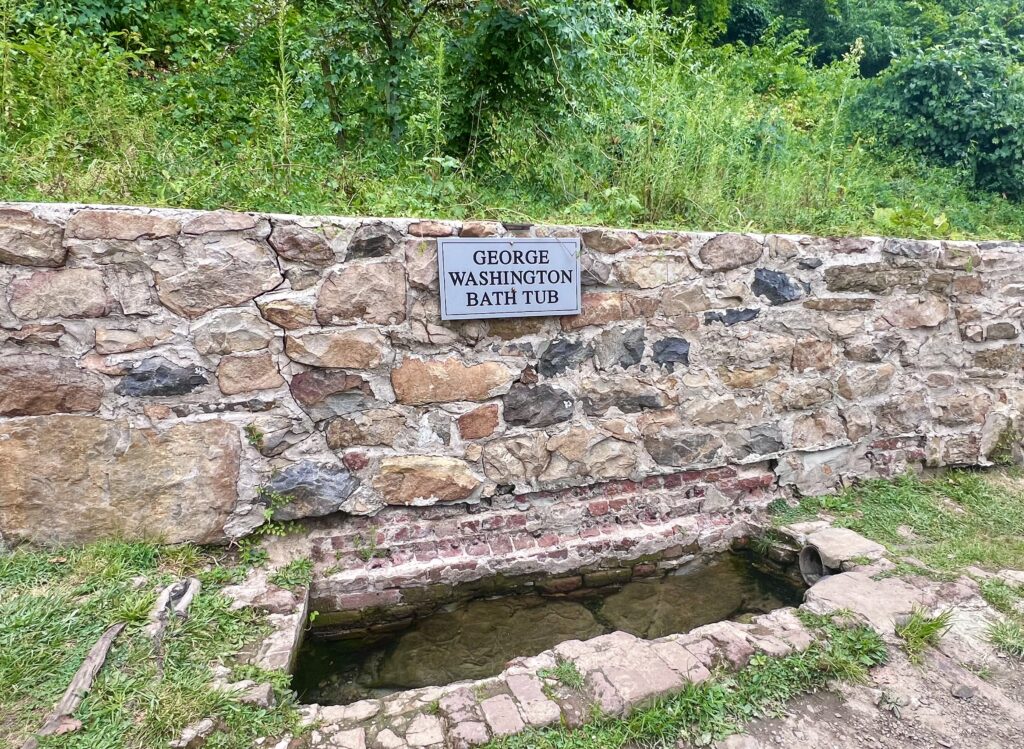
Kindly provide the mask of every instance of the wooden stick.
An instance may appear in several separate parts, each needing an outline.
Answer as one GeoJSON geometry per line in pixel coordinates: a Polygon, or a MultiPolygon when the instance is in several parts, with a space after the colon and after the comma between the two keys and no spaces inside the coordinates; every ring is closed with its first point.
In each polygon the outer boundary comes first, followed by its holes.
{"type": "Polygon", "coordinates": [[[56,735],[78,730],[82,724],[71,716],[90,690],[97,674],[103,665],[115,639],[125,627],[125,623],[118,623],[110,626],[93,646],[67,688],[61,699],[47,716],[42,728],[22,745],[22,749],[37,749],[38,744],[37,736],[56,735]]]}
{"type": "Polygon", "coordinates": [[[201,582],[197,578],[191,577],[176,582],[166,587],[160,594],[151,612],[145,631],[153,642],[157,671],[157,678],[162,680],[164,655],[163,648],[163,639],[169,617],[172,613],[180,619],[186,619],[188,615],[188,608],[201,587],[201,582]]]}

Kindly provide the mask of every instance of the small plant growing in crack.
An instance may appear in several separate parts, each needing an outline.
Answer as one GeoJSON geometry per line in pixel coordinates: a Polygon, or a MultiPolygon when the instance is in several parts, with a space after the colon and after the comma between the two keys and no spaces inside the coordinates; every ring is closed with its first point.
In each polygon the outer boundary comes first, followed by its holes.
{"type": "Polygon", "coordinates": [[[244,432],[248,443],[257,449],[261,449],[264,444],[264,433],[254,424],[249,424],[244,427],[244,432]]]}
{"type": "Polygon", "coordinates": [[[1014,463],[1014,446],[1022,440],[1022,434],[1011,425],[1005,428],[1000,434],[988,457],[995,464],[1001,466],[1012,466],[1014,463]]]}
{"type": "Polygon", "coordinates": [[[788,546],[779,534],[770,530],[756,537],[751,540],[750,546],[753,552],[759,556],[763,557],[767,557],[774,548],[780,546],[788,546]]]}
{"type": "Polygon", "coordinates": [[[248,536],[237,542],[240,553],[240,563],[245,567],[259,566],[267,562],[267,552],[259,546],[260,539],[266,536],[284,536],[296,530],[298,526],[293,522],[274,521],[273,517],[277,511],[292,502],[294,498],[289,495],[277,492],[262,487],[257,490],[258,498],[263,501],[266,505],[262,512],[264,522],[248,536]]]}
{"type": "Polygon", "coordinates": [[[292,561],[275,572],[268,578],[271,583],[282,588],[291,589],[308,586],[312,578],[313,569],[311,560],[304,558],[292,561]]]}
{"type": "Polygon", "coordinates": [[[953,611],[949,609],[931,617],[926,611],[920,608],[915,608],[905,622],[896,626],[895,632],[904,642],[904,648],[911,662],[917,664],[921,662],[922,655],[926,648],[936,645],[952,626],[953,611]]]}
{"type": "Polygon", "coordinates": [[[361,534],[356,536],[353,541],[357,555],[365,562],[369,562],[376,558],[382,558],[388,556],[388,550],[378,546],[376,538],[376,531],[372,530],[365,539],[361,534]]]}
{"type": "Polygon", "coordinates": [[[585,683],[583,675],[580,672],[575,663],[569,660],[559,659],[554,668],[545,668],[538,671],[538,675],[542,678],[549,679],[554,679],[567,688],[577,692],[582,691],[585,683]]]}

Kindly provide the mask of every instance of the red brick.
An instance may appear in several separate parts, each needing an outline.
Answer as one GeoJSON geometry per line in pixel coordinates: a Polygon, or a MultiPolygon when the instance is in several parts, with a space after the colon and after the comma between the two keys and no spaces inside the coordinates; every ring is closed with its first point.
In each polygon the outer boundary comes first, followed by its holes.
{"type": "Polygon", "coordinates": [[[588,511],[590,515],[596,517],[606,515],[609,510],[609,502],[605,500],[591,502],[588,506],[588,511]]]}
{"type": "Polygon", "coordinates": [[[663,479],[663,486],[667,489],[680,487],[683,483],[683,475],[679,473],[666,475],[663,479]]]}
{"type": "Polygon", "coordinates": [[[633,577],[637,578],[654,576],[657,572],[657,566],[650,563],[642,563],[634,566],[632,570],[633,577]]]}
{"type": "Polygon", "coordinates": [[[527,534],[520,534],[515,536],[511,537],[512,543],[516,550],[521,550],[533,548],[536,544],[535,538],[527,534]]]}
{"type": "Polygon", "coordinates": [[[397,605],[401,599],[400,591],[393,589],[379,591],[369,591],[344,595],[334,599],[339,610],[350,610],[397,605]]]}
{"type": "Polygon", "coordinates": [[[537,539],[537,545],[542,548],[549,547],[555,545],[559,542],[559,537],[555,534],[551,533],[547,533],[537,539]]]}
{"type": "Polygon", "coordinates": [[[485,530],[495,530],[504,527],[506,518],[500,515],[493,515],[483,519],[480,524],[480,527],[485,530]]]}

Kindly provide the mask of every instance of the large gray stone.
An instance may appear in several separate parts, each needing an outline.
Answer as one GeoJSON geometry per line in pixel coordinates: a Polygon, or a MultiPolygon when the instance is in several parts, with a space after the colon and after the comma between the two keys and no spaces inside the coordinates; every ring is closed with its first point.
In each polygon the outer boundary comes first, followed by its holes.
{"type": "Polygon", "coordinates": [[[591,355],[593,350],[591,346],[579,340],[561,337],[551,342],[544,351],[539,360],[537,366],[538,373],[545,377],[552,377],[570,370],[577,370],[591,355]]]}
{"type": "Polygon", "coordinates": [[[858,572],[848,572],[842,574],[825,577],[805,593],[805,607],[812,612],[825,615],[841,611],[849,611],[883,634],[892,634],[897,623],[912,613],[915,608],[926,604],[925,593],[898,578],[873,579],[869,574],[858,572]]]}
{"type": "Polygon", "coordinates": [[[870,559],[875,559],[885,554],[885,549],[882,545],[865,538],[854,531],[844,528],[827,528],[811,534],[807,539],[807,543],[816,547],[825,566],[834,569],[839,569],[843,562],[849,561],[859,557],[866,557],[870,559]]]}
{"type": "Polygon", "coordinates": [[[272,519],[285,521],[326,515],[338,511],[361,482],[341,466],[302,461],[288,467],[273,477],[265,486],[266,491],[287,497],[290,501],[275,510],[272,519]]]}
{"type": "Polygon", "coordinates": [[[161,357],[154,357],[144,361],[126,374],[114,389],[118,395],[137,397],[173,396],[187,394],[209,382],[201,367],[179,366],[161,357]]]}
{"type": "Polygon", "coordinates": [[[0,263],[34,266],[57,267],[63,264],[67,251],[62,245],[63,233],[60,226],[38,218],[28,210],[12,209],[0,209],[0,263]]]}
{"type": "Polygon", "coordinates": [[[528,386],[517,382],[504,397],[504,416],[507,423],[514,426],[521,425],[536,429],[571,419],[573,411],[573,401],[571,396],[563,390],[548,385],[528,386]]]}
{"type": "Polygon", "coordinates": [[[236,234],[211,233],[203,235],[182,237],[181,266],[157,272],[158,295],[162,304],[181,316],[194,319],[213,309],[240,305],[280,285],[283,280],[276,258],[270,250],[255,240],[236,234]]]}

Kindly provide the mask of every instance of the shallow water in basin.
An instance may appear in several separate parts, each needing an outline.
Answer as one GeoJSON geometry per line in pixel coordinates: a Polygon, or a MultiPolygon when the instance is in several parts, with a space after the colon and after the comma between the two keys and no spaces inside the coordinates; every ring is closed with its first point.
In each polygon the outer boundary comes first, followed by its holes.
{"type": "Polygon", "coordinates": [[[772,611],[783,606],[800,604],[803,592],[784,580],[758,571],[742,555],[726,554],[696,568],[685,568],[678,573],[554,597],[529,593],[474,600],[446,607],[400,631],[374,637],[328,641],[306,638],[292,683],[304,703],[341,704],[412,688],[498,675],[511,658],[535,655],[569,639],[586,639],[619,629],[649,639],[687,631],[708,623],[772,611]]]}

